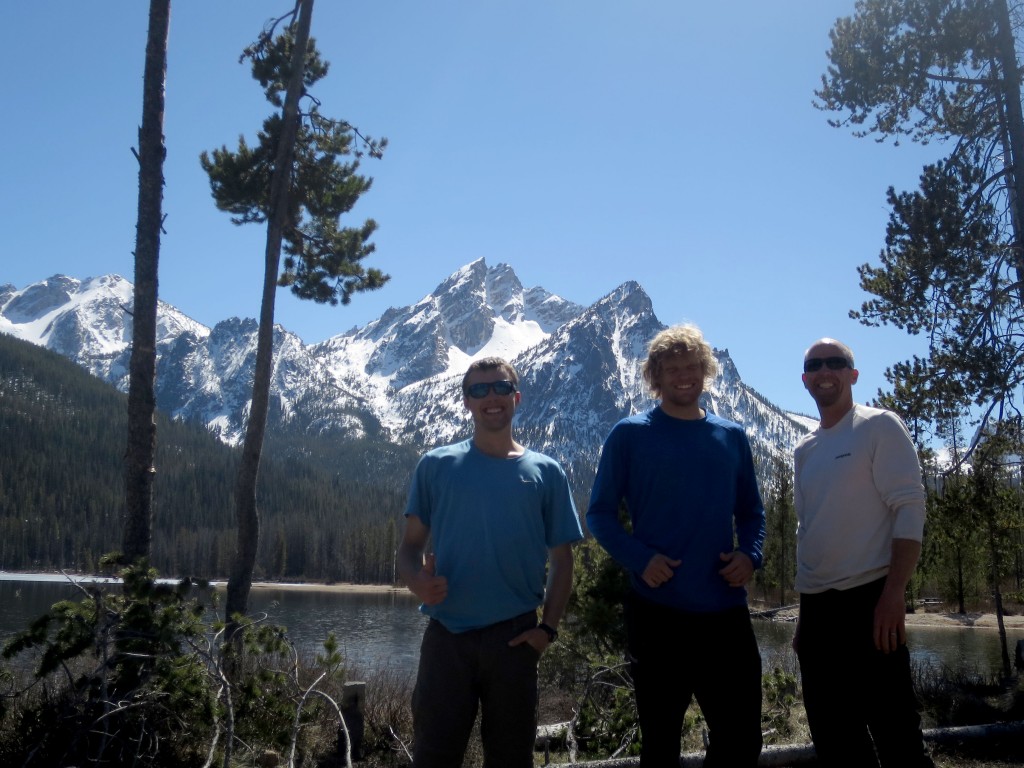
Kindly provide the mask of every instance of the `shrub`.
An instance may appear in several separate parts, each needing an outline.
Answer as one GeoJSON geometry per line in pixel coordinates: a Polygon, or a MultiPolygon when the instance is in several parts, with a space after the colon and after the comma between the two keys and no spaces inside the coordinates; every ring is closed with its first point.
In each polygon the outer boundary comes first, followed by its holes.
{"type": "Polygon", "coordinates": [[[282,628],[244,619],[240,646],[221,647],[223,624],[215,617],[216,602],[190,578],[173,585],[160,583],[145,563],[120,570],[122,584],[84,586],[81,601],[60,601],[4,647],[6,689],[0,696],[0,764],[44,766],[84,765],[158,768],[231,762],[234,755],[250,763],[269,755],[321,756],[344,750],[345,742],[338,737],[341,712],[338,702],[345,672],[333,635],[324,642],[324,653],[303,664],[282,628]],[[27,671],[27,656],[35,660],[35,669],[27,671]]]}

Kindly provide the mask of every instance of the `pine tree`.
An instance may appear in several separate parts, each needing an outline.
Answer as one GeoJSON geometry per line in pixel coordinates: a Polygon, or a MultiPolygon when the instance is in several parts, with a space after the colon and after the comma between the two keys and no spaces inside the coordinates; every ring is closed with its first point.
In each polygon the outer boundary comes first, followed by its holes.
{"type": "MultiPolygon", "coordinates": [[[[373,219],[356,228],[339,227],[339,218],[350,210],[372,182],[357,173],[358,161],[343,164],[338,158],[352,154],[354,141],[363,138],[347,123],[329,120],[319,113],[319,103],[309,98],[307,89],[327,74],[328,65],[322,61],[310,36],[313,0],[298,0],[295,11],[277,21],[292,18],[285,32],[273,38],[274,24],[246,54],[252,65],[252,72],[270,102],[282,112],[265,120],[257,146],[250,148],[242,138],[235,153],[224,147],[200,158],[209,179],[217,207],[232,214],[233,223],[267,223],[263,289],[252,400],[235,490],[238,543],[224,607],[230,628],[236,615],[245,613],[259,544],[259,520],[256,491],[267,418],[272,370],[274,311],[277,286],[288,285],[297,296],[329,304],[348,303],[355,292],[380,288],[388,278],[378,270],[364,268],[361,261],[375,250],[369,239],[377,227],[373,219]],[[302,111],[303,98],[311,106],[302,111]],[[285,256],[281,271],[282,243],[285,256]]],[[[382,144],[364,140],[373,155],[379,155],[382,144]]]]}
{"type": "Polygon", "coordinates": [[[891,324],[928,339],[928,357],[895,364],[885,374],[894,387],[893,398],[904,401],[903,411],[936,428],[953,418],[967,421],[974,406],[999,419],[1014,402],[1024,378],[1022,295],[1024,288],[1024,126],[1015,39],[1017,30],[1006,0],[858,0],[855,16],[838,20],[831,34],[830,65],[817,94],[820,108],[846,114],[832,125],[851,127],[858,136],[932,143],[948,148],[948,156],[924,168],[918,191],[888,194],[891,212],[880,266],[864,265],[859,269],[862,287],[874,297],[851,315],[868,325],[891,324]]]}
{"type": "Polygon", "coordinates": [[[780,461],[776,459],[773,463],[774,483],[769,493],[766,505],[766,537],[764,549],[764,561],[761,569],[756,572],[755,579],[766,589],[774,588],[778,590],[778,606],[785,606],[794,586],[796,569],[796,518],[793,500],[793,486],[791,470],[780,461]]]}

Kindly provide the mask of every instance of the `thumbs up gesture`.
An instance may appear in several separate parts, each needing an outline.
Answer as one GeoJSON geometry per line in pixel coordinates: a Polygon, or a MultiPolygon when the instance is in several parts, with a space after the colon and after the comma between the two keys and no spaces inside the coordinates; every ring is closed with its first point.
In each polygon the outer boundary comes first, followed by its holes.
{"type": "Polygon", "coordinates": [[[447,594],[447,581],[445,577],[436,575],[436,555],[432,553],[425,553],[423,561],[423,565],[410,588],[425,605],[435,605],[443,601],[447,594]]]}

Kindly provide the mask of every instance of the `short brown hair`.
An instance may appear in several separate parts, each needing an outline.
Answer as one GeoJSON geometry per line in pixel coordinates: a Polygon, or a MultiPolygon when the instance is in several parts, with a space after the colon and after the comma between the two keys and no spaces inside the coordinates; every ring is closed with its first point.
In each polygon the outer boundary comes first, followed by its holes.
{"type": "Polygon", "coordinates": [[[665,359],[688,352],[696,352],[701,363],[705,381],[709,380],[715,376],[718,370],[717,361],[710,346],[705,340],[701,331],[696,325],[686,324],[671,327],[659,332],[650,343],[648,350],[648,356],[642,367],[642,375],[652,394],[660,396],[660,386],[657,384],[665,359]]]}
{"type": "Polygon", "coordinates": [[[468,384],[468,380],[471,374],[476,371],[481,371],[500,370],[518,388],[519,378],[515,370],[511,364],[502,358],[498,357],[487,357],[476,360],[472,362],[464,375],[462,382],[462,390],[465,395],[468,384]]]}

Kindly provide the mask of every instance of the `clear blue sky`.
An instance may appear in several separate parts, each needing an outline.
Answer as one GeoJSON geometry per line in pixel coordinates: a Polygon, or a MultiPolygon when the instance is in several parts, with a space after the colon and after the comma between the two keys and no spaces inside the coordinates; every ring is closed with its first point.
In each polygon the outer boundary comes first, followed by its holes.
{"type": "MultiPolygon", "coordinates": [[[[939,149],[876,143],[830,127],[811,102],[827,65],[828,33],[837,17],[852,14],[855,0],[735,0],[725,3],[666,0],[377,0],[361,3],[317,0],[312,31],[332,71],[315,89],[324,113],[391,142],[383,160],[364,159],[362,170],[375,179],[350,221],[378,220],[377,253],[367,262],[393,276],[381,291],[356,296],[349,307],[324,308],[280,292],[276,320],[311,344],[369,322],[389,307],[415,303],[457,268],[478,258],[511,264],[526,286],[538,286],[585,305],[632,279],[644,286],[662,323],[696,322],[715,346],[729,350],[744,380],[782,407],[812,413],[813,404],[799,381],[804,347],[821,335],[836,336],[853,346],[862,375],[854,395],[862,402],[875,396],[885,366],[921,350],[921,342],[894,329],[868,329],[847,317],[864,299],[855,267],[878,259],[888,213],[884,190],[915,188],[920,169],[939,149]]],[[[148,3],[138,0],[34,0],[5,7],[5,115],[0,132],[5,158],[0,184],[4,229],[0,281],[20,288],[58,272],[80,278],[116,272],[132,279],[137,186],[136,133],[140,118],[148,3]]],[[[204,324],[258,315],[265,231],[259,226],[236,227],[213,205],[198,153],[254,135],[271,108],[238,56],[269,19],[290,10],[290,0],[173,0],[167,79],[165,228],[160,263],[160,296],[204,324]]]]}

